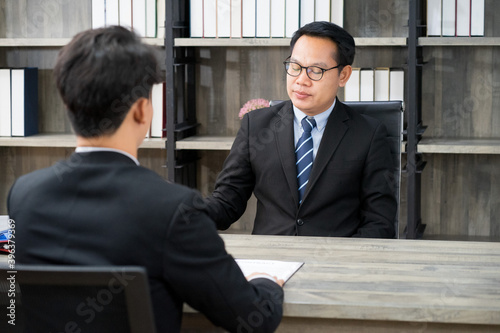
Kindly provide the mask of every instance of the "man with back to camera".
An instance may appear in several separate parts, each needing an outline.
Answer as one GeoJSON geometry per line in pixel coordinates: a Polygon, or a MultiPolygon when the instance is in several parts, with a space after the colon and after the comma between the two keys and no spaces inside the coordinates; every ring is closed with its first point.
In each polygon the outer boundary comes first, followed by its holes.
{"type": "Polygon", "coordinates": [[[248,113],[242,120],[241,127],[216,182],[213,194],[205,200],[205,209],[220,229],[226,229],[244,213],[247,202],[253,192],[257,200],[257,210],[252,234],[390,238],[395,236],[394,223],[398,203],[385,176],[392,166],[385,126],[375,119],[358,114],[337,99],[338,87],[344,87],[351,74],[355,51],[354,38],[342,28],[330,22],[312,22],[297,30],[291,39],[291,54],[284,63],[287,79],[287,90],[290,100],[280,104],[248,113]]]}
{"type": "MultiPolygon", "coordinates": [[[[12,187],[8,197],[8,213],[16,224],[16,261],[22,264],[107,265],[130,265],[145,266],[148,274],[156,324],[158,332],[180,332],[183,301],[204,314],[214,324],[232,332],[250,328],[255,332],[270,332],[275,330],[281,320],[283,296],[282,281],[264,274],[251,277],[249,283],[232,257],[225,251],[224,244],[210,218],[194,208],[194,203],[201,200],[198,193],[185,187],[169,183],[150,170],[139,166],[136,153],[150,126],[152,117],[151,86],[161,81],[158,64],[152,47],[143,44],[135,34],[122,27],[111,27],[81,32],[60,51],[54,71],[55,80],[77,137],[77,149],[68,160],[59,162],[53,166],[20,177],[12,187]],[[264,313],[260,323],[248,319],[256,313],[264,313]]],[[[59,332],[64,330],[64,323],[57,323],[49,329],[59,332]]]]}

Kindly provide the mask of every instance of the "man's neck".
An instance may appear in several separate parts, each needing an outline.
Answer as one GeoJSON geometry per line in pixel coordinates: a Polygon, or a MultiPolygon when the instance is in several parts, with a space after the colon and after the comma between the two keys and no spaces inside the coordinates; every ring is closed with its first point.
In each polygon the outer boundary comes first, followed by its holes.
{"type": "Polygon", "coordinates": [[[89,138],[77,136],[77,147],[89,147],[110,148],[120,150],[126,152],[131,155],[137,158],[137,147],[131,142],[131,138],[126,138],[120,139],[113,135],[111,136],[101,136],[89,138]]]}

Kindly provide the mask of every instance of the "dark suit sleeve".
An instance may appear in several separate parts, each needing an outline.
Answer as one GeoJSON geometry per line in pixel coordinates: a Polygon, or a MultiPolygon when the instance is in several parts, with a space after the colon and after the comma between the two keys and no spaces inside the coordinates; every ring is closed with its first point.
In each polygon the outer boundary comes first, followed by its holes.
{"type": "Polygon", "coordinates": [[[245,211],[247,204],[255,185],[255,177],[251,166],[250,159],[251,149],[249,144],[250,140],[249,135],[249,116],[245,115],[232,147],[230,153],[224,163],[223,168],[217,179],[214,191],[211,196],[205,199],[206,205],[206,212],[212,220],[214,220],[218,229],[224,230],[230,227],[230,225],[239,219],[245,211]]]}
{"type": "Polygon", "coordinates": [[[193,208],[202,199],[194,194],[179,205],[168,231],[165,253],[165,277],[172,289],[180,299],[202,313],[216,325],[232,332],[242,331],[261,332],[273,332],[279,324],[282,316],[283,290],[278,284],[266,279],[256,279],[248,282],[232,257],[226,252],[223,241],[217,233],[214,223],[202,212],[193,208]]]}
{"type": "Polygon", "coordinates": [[[395,233],[394,223],[397,210],[397,202],[394,193],[394,188],[392,158],[387,140],[387,131],[385,125],[379,124],[374,133],[366,160],[363,173],[363,179],[361,191],[361,223],[354,237],[379,238],[393,238],[395,233]]]}

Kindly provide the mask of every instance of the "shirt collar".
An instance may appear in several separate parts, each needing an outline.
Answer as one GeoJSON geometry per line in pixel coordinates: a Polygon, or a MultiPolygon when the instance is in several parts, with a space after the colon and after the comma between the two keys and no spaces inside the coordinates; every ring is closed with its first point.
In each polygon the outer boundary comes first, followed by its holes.
{"type": "MultiPolygon", "coordinates": [[[[314,118],[316,122],[316,127],[320,132],[324,130],[325,127],[329,117],[334,108],[336,103],[336,98],[333,103],[328,109],[321,113],[314,116],[314,118]]],[[[301,122],[303,118],[307,116],[306,114],[299,109],[294,105],[293,106],[294,116],[294,120],[297,125],[301,127],[301,122]]]]}
{"type": "Polygon", "coordinates": [[[139,166],[140,164],[137,158],[126,152],[118,149],[103,147],[77,147],[75,151],[77,153],[101,152],[113,152],[122,154],[128,157],[133,160],[135,164],[139,166]]]}

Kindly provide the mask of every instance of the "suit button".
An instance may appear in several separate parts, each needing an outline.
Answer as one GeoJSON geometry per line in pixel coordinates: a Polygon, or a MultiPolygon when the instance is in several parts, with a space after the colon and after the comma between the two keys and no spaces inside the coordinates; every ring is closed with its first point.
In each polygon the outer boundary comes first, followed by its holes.
{"type": "Polygon", "coordinates": [[[305,222],[301,219],[299,219],[296,221],[297,225],[302,226],[304,223],[305,222]]]}

